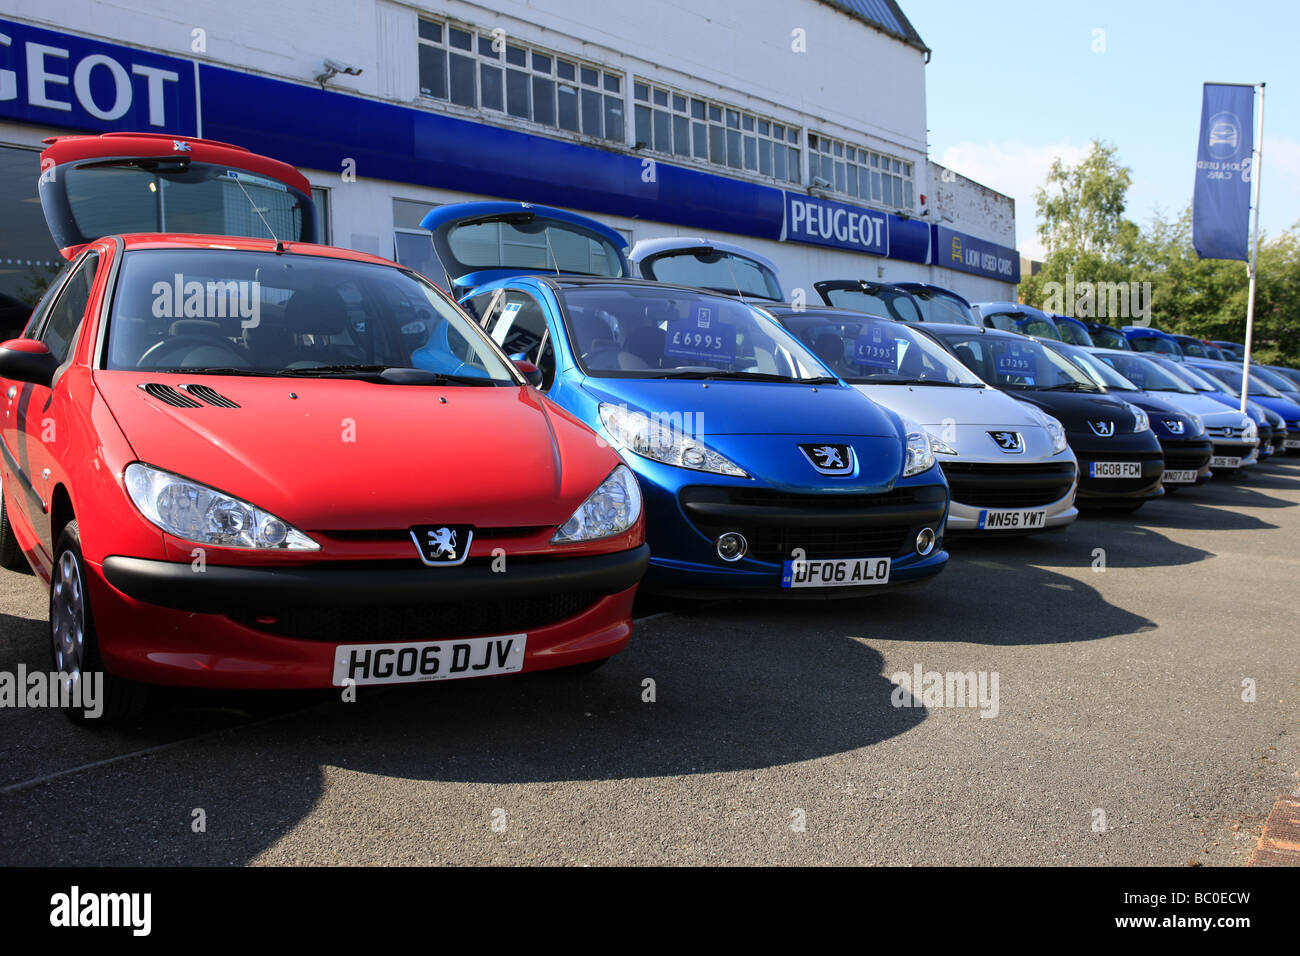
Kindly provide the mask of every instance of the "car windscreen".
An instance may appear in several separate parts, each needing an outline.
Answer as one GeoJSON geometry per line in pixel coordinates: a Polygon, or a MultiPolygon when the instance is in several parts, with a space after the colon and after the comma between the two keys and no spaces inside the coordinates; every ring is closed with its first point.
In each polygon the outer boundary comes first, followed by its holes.
{"type": "Polygon", "coordinates": [[[704,250],[681,250],[652,257],[644,263],[648,278],[663,282],[755,297],[779,302],[782,298],[780,286],[774,274],[764,265],[750,258],[714,249],[704,250]]]}
{"type": "Polygon", "coordinates": [[[1060,339],[1066,343],[1087,348],[1092,347],[1094,343],[1085,328],[1070,321],[1057,321],[1056,326],[1060,339]]]}
{"type": "MultiPolygon", "coordinates": [[[[1234,365],[1215,366],[1209,373],[1232,388],[1239,395],[1241,390],[1242,380],[1242,371],[1240,366],[1234,365]]],[[[1276,398],[1283,397],[1282,393],[1266,381],[1252,369],[1249,379],[1248,395],[1276,398]]]]}
{"type": "MultiPolygon", "coordinates": [[[[1110,390],[1127,391],[1137,391],[1139,386],[1083,348],[1063,344],[1054,348],[1077,365],[1096,383],[1110,390]]],[[[1049,350],[1054,347],[1049,345],[1049,350]]]]}
{"type": "Polygon", "coordinates": [[[452,226],[447,233],[447,242],[453,262],[443,264],[451,275],[456,276],[483,269],[514,269],[532,272],[558,272],[606,277],[623,276],[623,261],[618,248],[603,235],[577,225],[541,217],[533,218],[522,217],[520,221],[503,221],[499,219],[479,222],[470,221],[452,226]]]}
{"type": "Polygon", "coordinates": [[[1030,339],[1008,336],[952,333],[943,335],[944,340],[964,365],[984,381],[999,388],[1039,390],[1052,389],[1086,391],[1100,391],[1099,387],[1079,368],[1063,356],[1030,339]]]}
{"type": "Polygon", "coordinates": [[[583,370],[596,377],[687,377],[697,373],[704,377],[760,377],[795,380],[828,379],[828,373],[802,345],[770,319],[740,301],[722,296],[676,289],[635,286],[596,285],[558,290],[568,338],[583,370]]]}
{"type": "Polygon", "coordinates": [[[979,324],[969,306],[959,298],[936,290],[922,289],[910,290],[921,312],[923,320],[927,322],[973,325],[979,324]]]}
{"type": "Polygon", "coordinates": [[[780,322],[843,380],[857,384],[914,384],[981,387],[985,384],[949,353],[924,334],[896,321],[866,316],[861,317],[804,312],[781,314],[780,322]]]}
{"type": "Polygon", "coordinates": [[[1295,382],[1274,370],[1252,365],[1250,373],[1252,377],[1275,388],[1278,392],[1293,400],[1300,391],[1295,382]]]}
{"type": "Polygon", "coordinates": [[[1130,339],[1129,343],[1134,351],[1158,354],[1176,358],[1182,355],[1181,351],[1173,341],[1159,336],[1148,335],[1146,336],[1136,336],[1130,339]]]}
{"type": "Polygon", "coordinates": [[[1061,335],[1054,322],[1023,313],[993,312],[983,313],[987,325],[1000,330],[1052,339],[1061,340],[1061,335]]]}
{"type": "Polygon", "coordinates": [[[1138,386],[1149,391],[1159,391],[1193,393],[1195,389],[1165,370],[1157,363],[1135,353],[1114,354],[1108,353],[1095,356],[1097,360],[1115,370],[1126,379],[1138,386]]]}
{"type": "Polygon", "coordinates": [[[183,233],[281,239],[285,241],[315,241],[314,207],[310,197],[275,179],[221,165],[165,158],[95,162],[61,168],[56,174],[62,178],[61,197],[47,205],[47,213],[65,245],[116,233],[183,233]]]}
{"type": "Polygon", "coordinates": [[[1104,327],[1100,328],[1090,329],[1090,335],[1095,346],[1101,348],[1131,351],[1131,347],[1126,337],[1117,330],[1104,327]]]}
{"type": "Polygon", "coordinates": [[[478,327],[426,279],[396,267],[321,256],[217,249],[145,249],[126,252],[112,302],[105,367],[117,370],[182,369],[195,372],[227,370],[229,374],[310,374],[312,370],[420,369],[484,384],[518,384],[504,359],[478,327]]]}
{"type": "Polygon", "coordinates": [[[1230,387],[1227,383],[1202,369],[1196,368],[1164,358],[1159,358],[1161,367],[1174,376],[1180,377],[1191,384],[1197,391],[1206,392],[1219,392],[1239,397],[1235,390],[1230,387]]]}
{"type": "Polygon", "coordinates": [[[869,286],[865,288],[828,289],[826,295],[831,305],[880,317],[913,322],[924,321],[924,317],[914,298],[908,293],[886,287],[869,286]]]}
{"type": "Polygon", "coordinates": [[[1197,340],[1190,337],[1178,337],[1178,345],[1184,356],[1188,357],[1210,359],[1218,359],[1219,356],[1212,354],[1210,350],[1212,348],[1197,340]]]}

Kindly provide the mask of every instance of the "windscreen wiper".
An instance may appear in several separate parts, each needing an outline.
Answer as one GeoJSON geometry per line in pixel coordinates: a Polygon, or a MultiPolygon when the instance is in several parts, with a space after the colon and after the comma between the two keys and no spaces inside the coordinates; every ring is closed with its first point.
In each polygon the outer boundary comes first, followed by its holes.
{"type": "Polygon", "coordinates": [[[1049,391],[1072,391],[1095,392],[1101,392],[1099,388],[1088,386],[1082,383],[1071,382],[1050,386],[1040,386],[1040,390],[1049,391]]]}
{"type": "Polygon", "coordinates": [[[449,374],[411,367],[374,364],[339,364],[286,369],[277,374],[301,377],[351,377],[374,380],[391,384],[432,385],[442,385],[453,384],[471,386],[493,386],[497,383],[490,378],[449,374]]]}

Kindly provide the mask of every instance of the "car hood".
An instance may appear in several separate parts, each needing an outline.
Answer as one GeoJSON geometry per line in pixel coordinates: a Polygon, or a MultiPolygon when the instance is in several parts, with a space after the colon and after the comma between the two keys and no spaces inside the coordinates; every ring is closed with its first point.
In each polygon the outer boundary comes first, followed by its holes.
{"type": "Polygon", "coordinates": [[[1027,390],[1019,390],[1009,393],[1016,398],[1040,408],[1058,419],[1068,432],[1091,432],[1088,423],[1092,421],[1108,420],[1117,422],[1117,434],[1131,425],[1133,417],[1123,402],[1107,395],[1076,392],[1054,392],[1027,390]]]}
{"type": "Polygon", "coordinates": [[[529,388],[388,385],[348,379],[303,379],[145,373],[110,371],[96,373],[96,384],[139,460],[243,498],[306,531],[404,529],[415,524],[453,522],[485,527],[561,525],[620,461],[580,422],[529,388]],[[199,407],[178,407],[143,390],[144,385],[195,385],[208,386],[239,407],[217,407],[194,398],[199,407]]]}
{"type": "Polygon", "coordinates": [[[799,435],[816,434],[897,439],[899,432],[895,416],[851,387],[835,385],[802,385],[793,383],[622,378],[587,378],[582,387],[597,400],[649,413],[692,415],[692,433],[700,437],[759,434],[764,435],[799,435]]]}
{"type": "Polygon", "coordinates": [[[973,425],[991,428],[1042,427],[1042,422],[1021,403],[995,388],[959,388],[940,386],[869,384],[854,384],[853,387],[879,404],[932,429],[940,428],[950,422],[960,425],[973,425]]]}

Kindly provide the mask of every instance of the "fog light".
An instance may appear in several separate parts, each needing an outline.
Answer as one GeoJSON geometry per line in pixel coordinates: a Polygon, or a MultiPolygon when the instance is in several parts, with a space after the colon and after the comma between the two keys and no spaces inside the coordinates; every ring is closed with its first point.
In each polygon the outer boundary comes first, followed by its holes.
{"type": "Polygon", "coordinates": [[[717,539],[716,548],[718,556],[724,561],[733,562],[740,560],[746,554],[748,545],[744,536],[737,532],[726,532],[717,539]]]}
{"type": "Polygon", "coordinates": [[[924,556],[930,554],[934,549],[936,541],[936,536],[934,531],[929,528],[924,528],[917,534],[915,547],[918,554],[924,556]]]}

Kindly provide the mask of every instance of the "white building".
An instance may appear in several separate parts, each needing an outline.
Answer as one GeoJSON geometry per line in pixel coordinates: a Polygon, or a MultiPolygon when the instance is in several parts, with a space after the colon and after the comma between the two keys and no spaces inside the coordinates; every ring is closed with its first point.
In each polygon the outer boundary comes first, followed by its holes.
{"type": "Polygon", "coordinates": [[[776,262],[788,292],[827,278],[911,279],[949,286],[973,300],[1014,299],[1019,273],[1012,200],[927,161],[925,66],[931,53],[893,0],[659,0],[446,2],[201,0],[170,6],[147,0],[12,0],[0,23],[0,223],[0,293],[28,297],[55,256],[34,201],[40,139],[72,131],[138,130],[225,140],[297,165],[310,178],[324,212],[324,241],[398,258],[441,278],[419,220],[432,205],[477,198],[507,198],[561,206],[594,215],[635,240],[664,235],[704,235],[747,245],[776,262]]]}

